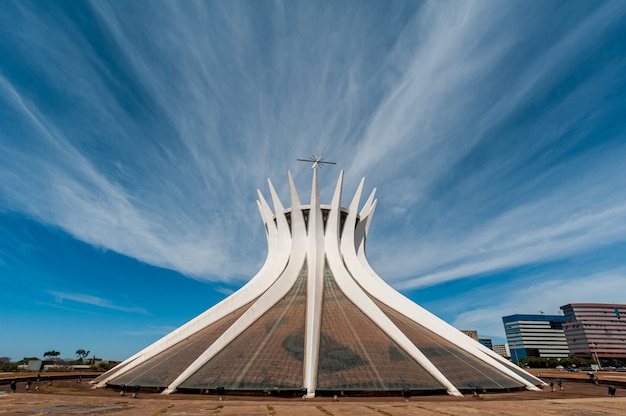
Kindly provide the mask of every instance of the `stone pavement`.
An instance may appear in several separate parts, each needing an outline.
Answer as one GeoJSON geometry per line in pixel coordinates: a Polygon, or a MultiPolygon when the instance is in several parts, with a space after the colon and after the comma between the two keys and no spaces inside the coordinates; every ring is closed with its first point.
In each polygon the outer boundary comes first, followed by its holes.
{"type": "Polygon", "coordinates": [[[122,416],[141,415],[163,415],[168,416],[185,415],[234,416],[293,416],[360,416],[364,415],[379,416],[402,416],[415,415],[430,416],[453,415],[506,415],[511,416],[548,415],[595,416],[620,415],[626,416],[626,397],[565,399],[518,400],[492,400],[488,398],[480,399],[438,402],[413,400],[409,401],[387,399],[383,401],[324,401],[315,399],[304,401],[296,400],[278,401],[274,400],[252,401],[227,400],[220,402],[216,400],[162,399],[145,395],[136,399],[129,397],[101,397],[93,396],[18,393],[0,395],[0,415],[118,415],[122,416]]]}
{"type": "Polygon", "coordinates": [[[127,416],[142,415],[155,416],[196,415],[219,416],[253,415],[274,416],[368,416],[405,416],[409,415],[428,416],[500,415],[521,416],[567,415],[572,416],[626,416],[626,389],[619,386],[616,397],[608,397],[607,385],[595,386],[589,383],[572,379],[565,381],[563,391],[550,392],[549,386],[540,392],[519,391],[507,393],[489,393],[477,398],[468,395],[464,397],[440,396],[414,396],[408,402],[399,397],[355,398],[341,397],[338,402],[330,398],[317,398],[306,400],[291,398],[227,396],[222,402],[216,396],[178,394],[166,396],[141,392],[137,399],[128,393],[124,396],[111,389],[92,389],[87,382],[79,383],[73,380],[55,380],[51,386],[44,382],[34,383],[28,392],[25,381],[18,383],[17,393],[10,393],[8,385],[0,385],[0,416],[57,415],[114,415],[127,416]]]}

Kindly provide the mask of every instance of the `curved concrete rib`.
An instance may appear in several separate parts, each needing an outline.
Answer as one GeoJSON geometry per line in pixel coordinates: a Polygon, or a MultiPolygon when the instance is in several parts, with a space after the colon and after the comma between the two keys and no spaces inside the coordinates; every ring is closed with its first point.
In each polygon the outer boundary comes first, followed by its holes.
{"type": "MultiPolygon", "coordinates": [[[[343,294],[365,314],[384,332],[417,362],[436,380],[445,388],[449,395],[462,396],[458,390],[436,367],[373,302],[354,281],[350,273],[346,269],[340,253],[339,236],[339,226],[342,173],[339,180],[331,206],[331,211],[328,218],[325,240],[325,251],[327,260],[335,281],[343,294]]],[[[350,231],[346,234],[344,225],[344,238],[347,237],[352,242],[354,237],[350,231]]],[[[346,224],[352,230],[355,224],[346,224]]],[[[379,382],[383,383],[379,377],[379,382]]]]}
{"type": "MultiPolygon", "coordinates": [[[[363,259],[366,263],[366,243],[367,236],[377,204],[377,200],[374,199],[376,189],[374,189],[363,208],[359,214],[360,220],[355,229],[355,240],[361,241],[360,242],[356,249],[357,255],[359,259],[363,259]]],[[[358,207],[358,203],[355,209],[355,214],[358,207]]]]}
{"type": "MultiPolygon", "coordinates": [[[[358,206],[358,193],[351,203],[344,231],[341,249],[344,261],[357,283],[372,296],[389,307],[395,310],[438,335],[450,340],[463,350],[477,358],[486,364],[495,368],[522,384],[529,390],[538,390],[538,388],[508,368],[504,359],[485,347],[481,344],[476,342],[447,323],[419,306],[392,288],[372,270],[364,255],[357,255],[353,245],[349,244],[349,235],[355,228],[356,216],[353,214],[358,206]],[[496,360],[492,362],[485,361],[485,353],[496,360]]],[[[358,228],[361,235],[354,237],[364,239],[367,231],[367,223],[376,204],[368,204],[372,208],[362,218],[358,228]]]]}
{"type": "Polygon", "coordinates": [[[104,387],[108,381],[129,371],[150,359],[164,350],[187,338],[200,330],[233,312],[242,306],[261,296],[279,277],[289,261],[291,238],[289,227],[283,214],[284,209],[278,198],[274,198],[276,193],[270,181],[268,181],[274,204],[275,210],[283,218],[275,223],[270,208],[260,192],[257,204],[264,222],[268,243],[268,254],[262,267],[259,271],[249,282],[236,292],[198,316],[126,360],[108,372],[99,377],[95,387],[104,387]]]}
{"type": "MultiPolygon", "coordinates": [[[[463,334],[458,335],[454,332],[458,330],[439,318],[415,304],[396,291],[379,278],[380,282],[384,283],[386,287],[381,284],[376,284],[366,279],[357,279],[358,283],[374,297],[378,300],[436,334],[451,341],[457,346],[486,364],[497,369],[508,376],[524,385],[527,390],[541,390],[523,378],[507,367],[507,361],[482,345],[463,334]],[[485,360],[486,355],[493,359],[489,362],[485,360]],[[467,340],[472,341],[479,345],[474,345],[467,340]],[[468,340],[461,337],[465,336],[468,340]]],[[[353,260],[347,260],[346,264],[353,264],[353,260]]],[[[541,380],[537,379],[537,384],[544,384],[541,380]]]]}
{"type": "Polygon", "coordinates": [[[307,245],[307,265],[308,269],[307,282],[307,295],[304,364],[304,386],[307,390],[307,397],[315,397],[319,345],[323,294],[324,243],[324,227],[321,210],[320,196],[318,182],[318,168],[314,167],[313,176],[308,226],[307,245]]]}
{"type": "MultiPolygon", "coordinates": [[[[289,263],[276,282],[231,326],[212,344],[165,389],[161,394],[169,394],[175,391],[183,382],[197,371],[258,319],[286,295],[296,282],[304,263],[306,256],[306,233],[302,211],[298,205],[292,214],[293,239],[291,239],[291,246],[288,251],[291,255],[289,263]]],[[[284,218],[284,214],[276,214],[284,218]]],[[[283,222],[277,220],[279,225],[283,222]]]]}

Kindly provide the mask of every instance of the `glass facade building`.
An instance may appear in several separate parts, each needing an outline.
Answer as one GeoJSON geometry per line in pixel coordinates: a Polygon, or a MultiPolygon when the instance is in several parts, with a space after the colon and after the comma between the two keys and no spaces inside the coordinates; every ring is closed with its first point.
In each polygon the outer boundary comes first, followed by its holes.
{"type": "Polygon", "coordinates": [[[527,315],[518,314],[502,317],[512,361],[517,362],[527,357],[548,358],[568,358],[569,351],[563,328],[565,321],[565,317],[558,315],[527,315]]]}
{"type": "Polygon", "coordinates": [[[564,314],[565,322],[563,326],[570,351],[573,357],[587,358],[599,362],[613,360],[626,360],[626,305],[620,304],[578,303],[566,304],[560,308],[564,314]]]}
{"type": "Polygon", "coordinates": [[[492,338],[486,337],[480,337],[478,341],[483,345],[491,350],[494,350],[492,338]]]}

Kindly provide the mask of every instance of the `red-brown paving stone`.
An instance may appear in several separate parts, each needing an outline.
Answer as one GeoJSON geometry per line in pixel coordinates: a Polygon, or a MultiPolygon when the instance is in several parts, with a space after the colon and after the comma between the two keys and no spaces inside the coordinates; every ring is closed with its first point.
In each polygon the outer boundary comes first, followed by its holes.
{"type": "Polygon", "coordinates": [[[511,400],[468,399],[460,398],[455,402],[419,401],[375,401],[371,400],[363,401],[337,402],[317,400],[297,401],[265,401],[261,403],[253,401],[226,400],[222,402],[204,399],[165,399],[144,396],[136,399],[125,397],[88,397],[76,395],[17,393],[0,396],[0,415],[69,415],[73,414],[112,415],[149,415],[160,414],[168,416],[181,415],[247,416],[254,415],[283,415],[322,416],[327,415],[342,416],[371,415],[375,416],[436,415],[508,415],[513,416],[520,415],[574,415],[589,416],[626,415],[626,397],[602,398],[511,400]],[[80,413],[60,411],[72,406],[83,406],[80,413]],[[108,408],[108,410],[83,413],[90,407],[97,409],[108,408]]]}
{"type": "MultiPolygon", "coordinates": [[[[330,398],[318,398],[306,400],[291,398],[227,396],[223,402],[215,396],[178,394],[166,396],[141,392],[135,400],[130,393],[120,397],[119,392],[106,389],[92,389],[85,379],[80,385],[74,380],[54,380],[51,387],[46,382],[34,383],[31,387],[40,386],[40,392],[26,392],[24,382],[18,383],[18,393],[10,394],[8,385],[0,385],[0,390],[8,392],[0,395],[0,416],[48,415],[52,416],[80,414],[111,416],[158,415],[167,416],[186,415],[233,416],[237,415],[316,416],[368,416],[406,416],[410,415],[427,416],[501,415],[520,416],[566,415],[571,416],[626,416],[626,389],[619,386],[616,397],[608,397],[608,385],[594,386],[586,381],[587,374],[568,374],[543,370],[532,370],[533,375],[540,371],[547,382],[558,377],[564,378],[564,391],[549,392],[549,386],[540,392],[519,391],[510,393],[487,393],[478,398],[468,395],[460,398],[449,396],[414,396],[408,402],[399,397],[360,398],[340,397],[337,402],[330,398]]],[[[626,375],[619,373],[598,373],[601,382],[622,381],[626,375]]],[[[0,379],[14,378],[10,375],[0,375],[0,379]]]]}

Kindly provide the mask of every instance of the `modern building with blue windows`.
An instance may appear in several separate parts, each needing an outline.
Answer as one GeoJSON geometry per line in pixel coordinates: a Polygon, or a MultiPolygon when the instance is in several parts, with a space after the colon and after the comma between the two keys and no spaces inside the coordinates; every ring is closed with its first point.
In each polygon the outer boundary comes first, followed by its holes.
{"type": "Polygon", "coordinates": [[[491,350],[494,350],[492,338],[488,337],[481,337],[478,339],[479,343],[480,343],[491,350]]]}
{"type": "Polygon", "coordinates": [[[569,351],[563,328],[565,321],[565,317],[560,315],[529,315],[518,314],[502,317],[512,361],[517,362],[527,357],[548,358],[567,358],[569,355],[569,351]]]}

